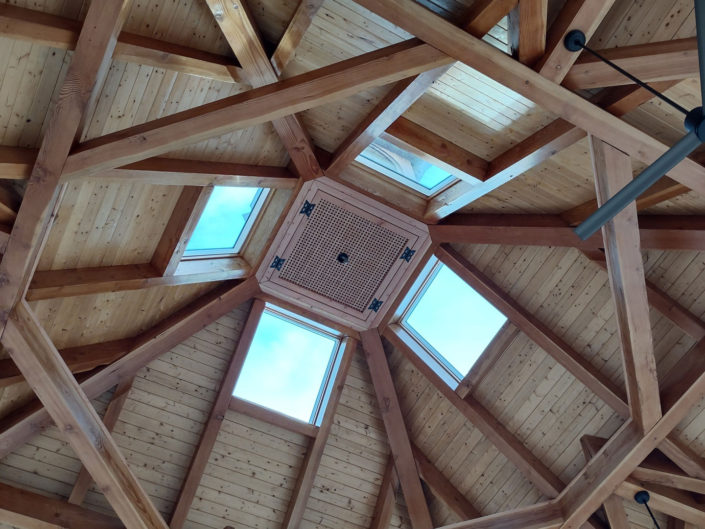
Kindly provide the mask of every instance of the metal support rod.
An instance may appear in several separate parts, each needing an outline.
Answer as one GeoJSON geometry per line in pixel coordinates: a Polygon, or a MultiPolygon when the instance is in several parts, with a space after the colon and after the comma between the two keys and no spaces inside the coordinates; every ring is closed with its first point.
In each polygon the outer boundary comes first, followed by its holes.
{"type": "Polygon", "coordinates": [[[660,529],[660,527],[649,506],[647,501],[647,503],[644,503],[645,506],[656,528],[656,529],[660,529]]]}

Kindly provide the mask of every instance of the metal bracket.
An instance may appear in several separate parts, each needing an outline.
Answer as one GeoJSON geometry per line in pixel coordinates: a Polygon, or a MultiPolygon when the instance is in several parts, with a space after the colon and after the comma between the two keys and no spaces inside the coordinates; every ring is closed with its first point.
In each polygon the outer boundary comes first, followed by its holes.
{"type": "Polygon", "coordinates": [[[405,262],[410,262],[412,258],[416,252],[415,250],[412,250],[408,247],[406,247],[404,251],[402,253],[400,259],[407,261],[405,262]]]}
{"type": "Polygon", "coordinates": [[[374,298],[369,307],[369,310],[376,312],[380,309],[383,303],[383,301],[381,301],[376,298],[374,298]]]}
{"type": "Polygon", "coordinates": [[[300,215],[301,213],[309,218],[314,209],[315,208],[315,204],[311,203],[307,200],[306,199],[300,211],[300,215]]]}
{"type": "Polygon", "coordinates": [[[281,258],[278,256],[276,256],[270,266],[270,268],[273,268],[277,270],[277,271],[281,271],[283,265],[285,261],[285,259],[281,258]]]}

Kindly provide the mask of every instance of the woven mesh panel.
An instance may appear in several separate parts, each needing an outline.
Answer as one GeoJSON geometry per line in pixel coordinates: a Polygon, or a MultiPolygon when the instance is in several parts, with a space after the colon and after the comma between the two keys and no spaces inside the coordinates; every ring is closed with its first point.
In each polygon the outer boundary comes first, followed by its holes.
{"type": "Polygon", "coordinates": [[[321,198],[316,205],[301,236],[283,265],[279,277],[363,313],[367,309],[377,290],[407,244],[408,239],[369,220],[321,198]],[[337,262],[337,256],[342,252],[348,254],[350,260],[344,264],[337,262]]]}

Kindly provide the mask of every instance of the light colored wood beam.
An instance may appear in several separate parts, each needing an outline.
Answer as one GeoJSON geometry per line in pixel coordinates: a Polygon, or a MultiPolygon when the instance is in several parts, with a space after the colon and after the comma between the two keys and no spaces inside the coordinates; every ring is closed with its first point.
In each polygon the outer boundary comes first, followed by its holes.
{"type": "Polygon", "coordinates": [[[160,286],[173,286],[248,278],[251,274],[251,268],[245,260],[239,257],[184,260],[178,263],[172,275],[163,276],[152,264],[124,265],[76,269],[40,271],[35,273],[26,295],[26,300],[35,300],[144,289],[160,286]]]}
{"type": "Polygon", "coordinates": [[[656,451],[651,454],[632,472],[631,476],[634,480],[692,492],[700,494],[705,494],[705,480],[691,477],[668,459],[656,451]]]}
{"type": "Polygon", "coordinates": [[[277,75],[281,75],[289,61],[293,58],[298,47],[304,35],[311,24],[315,16],[325,0],[300,0],[299,4],[291,20],[279,42],[276,49],[271,58],[271,63],[277,75]]]}
{"type": "Polygon", "coordinates": [[[379,333],[376,328],[361,333],[361,340],[382,417],[389,442],[390,450],[393,455],[396,469],[413,529],[432,529],[433,525],[419,477],[406,427],[379,333]]]}
{"type": "Polygon", "coordinates": [[[2,339],[2,343],[44,405],[56,425],[96,482],[110,504],[128,529],[168,528],[146,493],[130,470],[117,445],[100,419],[87,396],[81,389],[54,346],[25,301],[21,301],[13,310],[2,339]]]}
{"type": "Polygon", "coordinates": [[[367,88],[391,83],[452,62],[446,55],[431,47],[413,40],[378,50],[276,83],[213,102],[113,134],[97,138],[83,144],[69,158],[64,169],[64,177],[71,178],[98,173],[165,153],[169,151],[238,129],[252,126],[344,98],[367,88]]]}
{"type": "Polygon", "coordinates": [[[395,502],[395,492],[399,486],[399,482],[396,473],[393,456],[390,455],[384,472],[371,522],[369,529],[388,529],[391,519],[395,502]]]}
{"type": "Polygon", "coordinates": [[[516,509],[471,520],[464,521],[440,527],[439,529],[557,529],[562,527],[564,520],[559,503],[554,500],[516,509]]]}
{"type": "MultiPolygon", "coordinates": [[[[219,287],[173,314],[151,329],[137,337],[130,351],[112,364],[87,378],[81,382],[81,388],[89,399],[96,398],[126,378],[131,378],[143,367],[153,360],[259,293],[259,288],[255,278],[250,278],[235,285],[227,284],[219,287]]],[[[14,422],[0,433],[0,459],[28,440],[31,436],[40,432],[52,422],[47,410],[31,408],[20,414],[20,419],[14,422]]]]}
{"type": "MultiPolygon", "coordinates": [[[[229,45],[242,65],[246,75],[255,88],[276,83],[279,79],[262,45],[256,26],[250,13],[246,0],[206,0],[229,45]]],[[[303,179],[310,179],[322,176],[323,172],[315,156],[313,144],[298,117],[292,114],[272,120],[272,124],[287,150],[298,173],[303,179]]]]}
{"type": "MultiPolygon", "coordinates": [[[[578,95],[558,85],[551,80],[517,62],[494,47],[476,38],[412,0],[357,0],[360,4],[433,46],[531,100],[536,104],[611,144],[645,164],[651,164],[666,151],[669,147],[587,101],[578,95]]],[[[689,159],[685,159],[670,171],[669,175],[680,183],[705,196],[705,167],[689,159]]]]}
{"type": "Polygon", "coordinates": [[[546,45],[548,0],[519,0],[518,6],[510,13],[509,22],[510,41],[515,55],[521,63],[531,66],[544,56],[546,45]]]}
{"type": "Polygon", "coordinates": [[[517,5],[518,0],[476,0],[472,5],[468,18],[469,22],[464,27],[464,29],[474,35],[485,35],[506,15],[517,5]]]}
{"type": "Polygon", "coordinates": [[[641,490],[646,490],[650,494],[649,505],[651,509],[701,527],[705,527],[705,507],[696,502],[692,496],[683,491],[649,483],[643,483],[630,478],[617,487],[616,494],[626,499],[633,499],[635,494],[641,490]]]}
{"type": "MultiPolygon", "coordinates": [[[[230,58],[179,45],[172,44],[132,33],[122,32],[118,37],[118,42],[113,53],[114,60],[136,63],[226,82],[244,82],[241,70],[230,58]]],[[[66,18],[6,4],[0,7],[0,34],[12,38],[26,40],[55,48],[71,50],[75,49],[82,22],[66,18]]]]}
{"type": "Polygon", "coordinates": [[[0,326],[4,328],[4,322],[12,309],[23,296],[30,281],[42,246],[51,223],[51,216],[60,199],[64,188],[58,182],[84,111],[89,103],[95,82],[107,70],[117,37],[128,11],[130,2],[119,0],[107,0],[89,9],[56,104],[50,114],[41,144],[21,206],[0,265],[0,326]]]}
{"type": "MultiPolygon", "coordinates": [[[[113,395],[102,418],[103,423],[108,432],[112,432],[118,420],[123,407],[126,401],[134,379],[126,379],[117,385],[113,395]]],[[[84,465],[80,470],[68,499],[69,504],[81,505],[93,481],[93,479],[84,465]]]]}
{"type": "Polygon", "coordinates": [[[343,355],[334,380],[332,390],[316,437],[312,440],[302,463],[282,525],[282,529],[297,529],[301,523],[306,507],[330,432],[332,428],[337,407],[344,389],[347,374],[353,358],[357,351],[358,341],[351,338],[345,338],[342,345],[343,349],[343,355]]]}
{"type": "Polygon", "coordinates": [[[318,435],[319,427],[309,423],[295,419],[274,411],[270,409],[233,396],[229,404],[229,410],[243,414],[255,419],[260,420],[289,431],[303,435],[312,439],[318,435]]]}
{"type": "Polygon", "coordinates": [[[177,499],[170,520],[170,529],[181,529],[184,525],[220,430],[231,400],[233,392],[265,306],[264,301],[254,300],[247,319],[238,339],[237,345],[230,359],[221,381],[220,386],[208,417],[203,427],[199,441],[177,499]]]}
{"type": "MultiPolygon", "coordinates": [[[[698,77],[699,73],[696,37],[691,38],[621,47],[607,50],[598,50],[601,54],[641,80],[650,83],[658,81],[675,80],[698,77]]],[[[562,84],[574,90],[631,84],[630,80],[592,55],[582,54],[570,70],[562,84]]]]}
{"type": "MultiPolygon", "coordinates": [[[[649,430],[661,417],[661,409],[648,303],[635,204],[631,203],[603,227],[602,232],[604,240],[608,274],[615,304],[618,329],[622,347],[623,366],[631,415],[637,424],[645,431],[649,430]]],[[[598,200],[601,205],[632,180],[631,160],[628,155],[595,137],[590,135],[590,146],[598,200]]]]}

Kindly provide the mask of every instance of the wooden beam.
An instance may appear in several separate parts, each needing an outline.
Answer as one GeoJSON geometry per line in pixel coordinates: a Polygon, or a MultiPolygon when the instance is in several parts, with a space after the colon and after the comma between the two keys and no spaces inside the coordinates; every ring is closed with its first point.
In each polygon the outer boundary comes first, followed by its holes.
{"type": "Polygon", "coordinates": [[[351,338],[345,338],[342,345],[343,349],[343,355],[335,377],[330,396],[316,437],[312,440],[305,456],[281,527],[285,529],[297,529],[301,523],[314,482],[333,423],[338,404],[342,394],[349,369],[353,358],[357,351],[358,341],[351,338]]]}
{"type": "Polygon", "coordinates": [[[2,343],[48,411],[56,425],[96,482],[110,504],[128,529],[167,528],[161,516],[129,468],[117,445],[100,419],[87,396],[81,389],[54,346],[25,301],[21,301],[13,310],[2,339],[2,343]]]}
{"type": "MultiPolygon", "coordinates": [[[[666,529],[687,529],[686,524],[683,520],[679,520],[675,518],[669,516],[666,529]]],[[[695,528],[691,524],[687,524],[690,528],[695,528]]]]}
{"type": "MultiPolygon", "coordinates": [[[[95,398],[127,378],[131,378],[143,367],[153,360],[174,347],[200,330],[256,295],[260,290],[254,277],[234,285],[226,283],[170,316],[154,327],[137,337],[130,352],[98,372],[88,377],[81,383],[81,387],[89,399],[95,398]]],[[[33,435],[40,432],[52,421],[46,409],[34,409],[30,408],[27,413],[19,413],[20,418],[0,433],[0,459],[28,440],[33,435]]]]}
{"type": "Polygon", "coordinates": [[[469,22],[464,27],[465,30],[475,35],[485,35],[506,15],[517,5],[518,0],[477,0],[472,5],[468,18],[469,22]]]}
{"type": "Polygon", "coordinates": [[[281,76],[287,64],[294,57],[295,52],[321,6],[325,0],[300,0],[297,8],[291,20],[279,42],[276,49],[271,58],[271,63],[277,76],[281,76]]]}
{"type": "Polygon", "coordinates": [[[564,520],[559,503],[554,500],[516,509],[471,520],[456,523],[440,527],[439,529],[557,529],[562,526],[564,520]]]}
{"type": "Polygon", "coordinates": [[[579,29],[584,32],[588,41],[594,33],[614,3],[614,0],[573,0],[566,3],[549,30],[547,38],[546,54],[536,65],[535,69],[539,74],[552,81],[560,84],[579,55],[566,49],[563,43],[566,34],[573,29],[579,29]]]}
{"type": "Polygon", "coordinates": [[[89,102],[95,82],[108,67],[117,36],[128,11],[130,1],[110,0],[93,6],[89,9],[56,104],[50,114],[38,155],[15,223],[0,265],[0,328],[4,327],[10,311],[24,295],[51,222],[51,215],[58,203],[63,189],[59,184],[59,179],[84,111],[89,102]]]}
{"type": "Polygon", "coordinates": [[[22,527],[26,527],[46,529],[51,528],[84,529],[124,529],[123,524],[116,518],[53,498],[0,483],[0,521],[13,525],[17,523],[25,523],[22,527]]]}
{"type": "MultiPolygon", "coordinates": [[[[186,47],[131,33],[123,32],[118,35],[118,42],[113,53],[113,58],[120,61],[136,63],[226,82],[244,82],[240,67],[228,57],[186,47]]],[[[57,16],[42,12],[4,4],[0,8],[0,34],[12,38],[26,40],[55,48],[71,50],[75,49],[81,27],[80,21],[57,16]]]]}
{"type": "Polygon", "coordinates": [[[141,160],[238,129],[252,126],[344,98],[371,87],[391,83],[452,62],[447,56],[430,46],[412,40],[381,49],[270,85],[255,89],[181,112],[84,143],[69,157],[63,171],[65,177],[72,178],[98,173],[141,160]]]}
{"type": "MultiPolygon", "coordinates": [[[[126,401],[134,379],[127,379],[118,384],[102,418],[103,423],[108,432],[112,432],[118,420],[123,407],[126,401]]],[[[79,505],[83,502],[90,486],[93,482],[93,479],[84,465],[80,470],[68,499],[68,503],[79,505]]]]}
{"type": "MultiPolygon", "coordinates": [[[[412,0],[357,0],[360,4],[440,50],[529,99],[538,105],[607,142],[645,164],[650,164],[668,150],[668,146],[585,100],[578,95],[558,85],[529,68],[522,65],[492,46],[476,38],[412,0]]],[[[680,183],[705,196],[705,167],[689,159],[685,159],[670,171],[669,175],[680,183]]]]}
{"type": "Polygon", "coordinates": [[[233,411],[284,429],[296,433],[303,435],[312,439],[318,435],[319,427],[314,425],[271,410],[267,408],[237,397],[233,396],[229,404],[229,410],[233,411]]]}
{"type": "Polygon", "coordinates": [[[232,398],[233,391],[250,347],[265,306],[264,301],[254,300],[247,319],[238,339],[237,345],[230,359],[222,378],[218,392],[202,431],[196,450],[192,457],[189,468],[174,506],[170,521],[170,529],[181,529],[184,525],[201,480],[232,398]]]}
{"type": "Polygon", "coordinates": [[[631,476],[634,480],[697,493],[700,494],[705,494],[705,480],[691,477],[668,459],[656,451],[651,454],[632,472],[631,476]]]}
{"type": "Polygon", "coordinates": [[[39,271],[35,273],[26,295],[27,300],[36,300],[135,290],[164,286],[173,286],[248,278],[251,274],[251,268],[245,260],[239,257],[227,257],[225,258],[199,259],[179,261],[172,275],[162,276],[152,264],[124,265],[78,269],[39,271]]]}
{"type": "MultiPolygon", "coordinates": [[[[667,80],[680,80],[699,76],[697,46],[696,37],[628,46],[598,51],[604,56],[641,80],[648,83],[667,80]]],[[[571,69],[562,84],[574,90],[630,84],[632,81],[590,54],[582,54],[571,69]]]]}
{"type": "Polygon", "coordinates": [[[540,459],[535,456],[477,401],[470,396],[465,399],[461,398],[412,350],[411,340],[404,337],[404,331],[397,325],[390,325],[383,334],[441,394],[475,427],[511,462],[515,465],[522,474],[537,487],[542,494],[551,497],[558,496],[564,485],[540,459]]]}
{"type": "Polygon", "coordinates": [[[411,523],[413,529],[432,529],[433,525],[419,477],[406,427],[379,333],[376,328],[361,333],[361,340],[378,403],[389,441],[390,450],[394,458],[396,468],[411,523]]]}
{"type": "MultiPolygon", "coordinates": [[[[0,149],[0,174],[3,179],[9,179],[22,180],[29,179],[33,165],[36,159],[37,151],[34,149],[2,146],[0,149]]],[[[0,7],[8,5],[4,4],[0,7]]]]}
{"type": "MultiPolygon", "coordinates": [[[[228,43],[237,57],[253,87],[260,87],[277,82],[279,79],[263,47],[255,24],[245,0],[206,0],[212,11],[228,43]]],[[[298,117],[292,114],[273,119],[272,123],[287,150],[298,173],[303,179],[311,179],[324,175],[315,155],[313,144],[298,117]]]]}
{"type": "Polygon", "coordinates": [[[635,494],[641,490],[646,490],[650,494],[649,505],[652,509],[696,525],[697,527],[701,527],[705,526],[705,507],[696,502],[692,495],[676,489],[672,489],[661,485],[650,484],[639,482],[631,478],[629,478],[616,488],[616,494],[626,499],[633,499],[635,494]]]}
{"type": "Polygon", "coordinates": [[[493,282],[451,247],[441,245],[436,252],[436,256],[475,290],[505,315],[509,320],[588,388],[619,414],[623,416],[628,412],[622,390],[601,373],[576,351],[537,318],[512,299],[493,282]]]}
{"type": "MultiPolygon", "coordinates": [[[[631,416],[644,431],[649,430],[661,417],[661,409],[648,303],[635,204],[631,204],[602,227],[602,233],[604,240],[608,274],[615,304],[618,329],[621,342],[624,373],[631,416]]],[[[601,205],[632,179],[631,161],[628,155],[595,137],[590,135],[590,146],[598,200],[601,205]]]]}
{"type": "Polygon", "coordinates": [[[392,455],[390,455],[384,472],[371,522],[369,529],[388,529],[391,519],[395,502],[395,492],[399,485],[399,483],[395,468],[394,459],[392,455]]]}
{"type": "Polygon", "coordinates": [[[481,514],[467,499],[436,467],[415,444],[411,443],[412,450],[420,477],[428,486],[434,494],[442,501],[462,520],[472,519],[481,517],[481,514]]]}
{"type": "Polygon", "coordinates": [[[206,187],[186,186],[182,191],[153,254],[151,261],[151,265],[156,271],[159,276],[170,276],[174,274],[183,256],[191,236],[204,210],[213,191],[213,187],[206,187]]]}
{"type": "Polygon", "coordinates": [[[548,8],[548,0],[519,0],[519,5],[510,13],[510,39],[515,55],[521,63],[531,66],[544,56],[546,45],[547,22],[548,8]]]}
{"type": "MultiPolygon", "coordinates": [[[[587,240],[581,240],[561,215],[525,214],[454,214],[439,224],[429,226],[429,230],[434,242],[439,243],[557,246],[572,247],[584,250],[596,250],[602,248],[604,244],[601,236],[597,234],[587,240]]],[[[705,216],[692,216],[651,215],[639,217],[639,231],[641,247],[646,249],[687,250],[705,251],[705,216]]]]}

